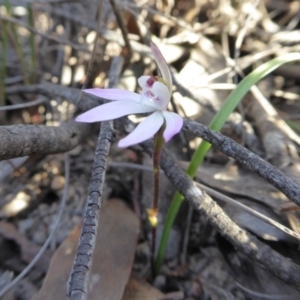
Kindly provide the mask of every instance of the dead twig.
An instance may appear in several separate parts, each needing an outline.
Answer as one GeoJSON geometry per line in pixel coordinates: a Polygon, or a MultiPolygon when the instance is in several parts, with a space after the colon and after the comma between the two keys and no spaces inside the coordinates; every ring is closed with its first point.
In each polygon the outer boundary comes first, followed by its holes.
{"type": "Polygon", "coordinates": [[[245,287],[236,281],[235,283],[237,286],[239,288],[245,292],[247,294],[257,299],[261,299],[278,300],[297,300],[298,298],[298,296],[292,295],[272,295],[260,293],[256,292],[245,287]]]}
{"type": "Polygon", "coordinates": [[[300,205],[300,185],[295,182],[295,181],[267,162],[231,139],[218,132],[213,131],[203,125],[190,120],[184,120],[184,130],[188,131],[210,143],[223,153],[233,158],[244,166],[258,174],[261,177],[267,181],[283,193],[292,201],[299,205],[300,205]]]}
{"type": "MultiPolygon", "coordinates": [[[[95,39],[91,56],[89,60],[88,67],[87,66],[86,76],[83,84],[81,88],[82,88],[83,91],[87,86],[87,82],[88,83],[92,72],[92,68],[95,58],[97,48],[98,40],[98,35],[96,35],[95,39]]],[[[103,0],[100,0],[98,8],[98,12],[97,31],[95,31],[99,34],[101,26],[101,17],[103,4],[103,0]]],[[[80,102],[83,95],[83,94],[82,90],[78,95],[78,97],[76,103],[76,107],[78,107],[78,103],[80,102]]]]}
{"type": "MultiPolygon", "coordinates": [[[[19,94],[25,93],[28,94],[40,94],[52,97],[60,97],[66,99],[71,102],[75,105],[81,92],[81,91],[75,88],[66,87],[61,85],[50,83],[40,83],[42,84],[27,85],[29,86],[23,85],[17,85],[10,87],[6,88],[6,95],[19,94]]],[[[85,111],[103,103],[104,99],[102,101],[100,98],[84,93],[83,93],[80,101],[77,108],[80,111],[85,111]]]]}
{"type": "Polygon", "coordinates": [[[209,195],[219,199],[220,200],[224,202],[234,206],[249,213],[256,217],[273,226],[293,237],[297,239],[298,240],[300,240],[300,235],[270,218],[260,213],[241,203],[235,200],[204,185],[196,182],[195,184],[201,189],[208,193],[209,195]]]}
{"type": "Polygon", "coordinates": [[[0,15],[0,19],[9,22],[16,24],[21,27],[23,27],[30,31],[31,32],[37,35],[39,35],[49,40],[55,41],[56,42],[62,45],[68,45],[74,49],[78,51],[80,51],[90,53],[90,50],[86,47],[81,46],[73,43],[69,41],[57,38],[49,35],[37,30],[36,29],[21,21],[15,18],[2,15],[0,15]]]}
{"type": "Polygon", "coordinates": [[[22,125],[0,126],[0,160],[3,160],[18,157],[37,154],[42,155],[66,152],[72,149],[78,145],[82,139],[86,136],[89,126],[85,124],[80,124],[70,120],[69,122],[59,127],[52,127],[41,125],[22,125]]]}
{"type": "Polygon", "coordinates": [[[39,98],[35,100],[25,103],[24,103],[13,105],[0,106],[0,111],[4,111],[20,109],[26,108],[38,105],[46,102],[48,100],[44,98],[39,98]]]}
{"type": "Polygon", "coordinates": [[[94,250],[98,223],[99,214],[101,206],[103,187],[105,181],[106,165],[111,142],[113,138],[113,130],[110,122],[102,122],[97,145],[92,172],[92,177],[87,202],[87,206],[84,219],[80,238],[74,263],[71,271],[67,289],[68,298],[74,300],[82,300],[87,299],[88,287],[88,279],[92,264],[92,258],[94,250]]]}
{"type": "Polygon", "coordinates": [[[119,10],[114,0],[109,0],[115,15],[117,22],[122,34],[126,47],[128,52],[126,56],[128,56],[130,59],[132,55],[132,53],[131,46],[128,37],[128,33],[124,23],[123,18],[121,15],[119,10]]]}
{"type": "MultiPolygon", "coordinates": [[[[95,242],[102,197],[103,186],[105,181],[105,176],[107,164],[107,158],[113,137],[113,125],[112,121],[101,123],[101,128],[97,144],[92,172],[92,176],[87,203],[87,207],[84,218],[82,230],[76,255],[68,283],[67,292],[69,299],[74,300],[83,300],[87,299],[89,276],[92,264],[92,259],[95,246],[95,242]]],[[[120,57],[116,57],[112,63],[110,74],[110,82],[109,87],[115,86],[123,67],[123,59],[120,57]]]]}

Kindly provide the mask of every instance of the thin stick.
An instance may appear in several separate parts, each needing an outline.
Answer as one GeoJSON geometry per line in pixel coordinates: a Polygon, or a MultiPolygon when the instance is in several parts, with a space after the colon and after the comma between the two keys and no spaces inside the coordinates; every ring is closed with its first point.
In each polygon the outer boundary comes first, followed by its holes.
{"type": "Polygon", "coordinates": [[[87,48],[73,43],[69,41],[60,39],[53,36],[51,36],[40,31],[39,31],[25,23],[15,18],[2,15],[0,15],[0,19],[13,23],[25,28],[34,34],[39,35],[47,39],[55,41],[60,44],[63,45],[68,45],[72,47],[73,49],[84,52],[90,53],[90,50],[87,48]]]}
{"type": "MultiPolygon", "coordinates": [[[[235,64],[233,65],[234,71],[234,83],[237,84],[238,84],[237,64],[237,59],[238,59],[240,55],[240,51],[243,40],[246,35],[248,29],[253,18],[253,14],[250,13],[247,17],[243,27],[239,32],[235,43],[234,54],[233,63],[235,64]]],[[[260,0],[256,0],[253,4],[253,10],[259,4],[260,0]]]]}
{"type": "Polygon", "coordinates": [[[291,236],[299,240],[300,242],[300,235],[297,233],[286,227],[274,220],[260,213],[241,203],[229,197],[210,188],[202,184],[195,182],[196,185],[203,190],[208,193],[208,194],[217,198],[220,200],[239,208],[242,210],[246,211],[256,217],[273,226],[291,236]]]}
{"type": "Polygon", "coordinates": [[[58,127],[41,125],[25,125],[21,124],[17,125],[0,126],[0,161],[22,156],[39,155],[43,155],[66,152],[71,150],[77,146],[84,137],[85,139],[90,127],[85,124],[76,123],[72,120],[58,127]]]}
{"type": "MultiPolygon", "coordinates": [[[[107,158],[109,153],[110,145],[113,139],[113,125],[112,121],[107,122],[102,122],[97,144],[92,173],[92,178],[87,201],[87,205],[81,235],[79,241],[78,248],[68,283],[67,294],[70,300],[87,300],[89,277],[92,265],[92,261],[95,245],[96,236],[98,227],[99,212],[101,207],[102,195],[105,178],[107,163],[107,158]]],[[[111,66],[109,87],[114,87],[121,72],[123,65],[123,59],[120,57],[115,57],[111,66]]]]}
{"type": "Polygon", "coordinates": [[[148,209],[148,218],[151,224],[152,228],[152,239],[151,254],[152,276],[155,277],[155,270],[154,265],[156,245],[156,236],[158,221],[159,194],[159,189],[160,169],[159,164],[161,151],[163,147],[164,143],[163,133],[165,129],[165,122],[157,133],[156,132],[155,138],[153,154],[153,169],[154,183],[153,204],[152,209],[148,209]]]}
{"type": "Polygon", "coordinates": [[[35,100],[25,103],[18,104],[14,105],[0,106],[0,111],[6,111],[10,110],[21,109],[38,105],[42,103],[48,102],[49,101],[45,98],[39,98],[35,100]]]}
{"type": "MultiPolygon", "coordinates": [[[[103,0],[100,0],[98,8],[98,16],[97,27],[96,31],[97,33],[93,47],[92,53],[89,61],[84,82],[81,88],[82,88],[82,90],[86,88],[88,82],[91,74],[92,68],[94,61],[96,53],[98,41],[98,35],[100,34],[101,22],[102,9],[103,5],[103,0]]],[[[82,98],[83,92],[81,91],[78,96],[78,98],[76,102],[76,107],[78,107],[78,103],[80,102],[82,98]]]]}
{"type": "Polygon", "coordinates": [[[101,130],[98,139],[92,172],[92,176],[84,219],[81,234],[77,251],[73,266],[70,275],[67,289],[67,293],[70,300],[86,300],[87,298],[89,277],[92,265],[92,259],[94,250],[97,231],[99,214],[101,206],[103,187],[105,180],[106,167],[107,157],[109,153],[110,145],[113,138],[113,133],[112,122],[103,122],[101,125],[101,130]]]}
{"type": "Polygon", "coordinates": [[[253,296],[257,299],[261,299],[261,300],[265,299],[274,300],[297,300],[299,299],[298,296],[294,295],[275,295],[260,293],[253,291],[245,287],[236,281],[235,283],[237,286],[239,288],[251,296],[253,296]]]}
{"type": "Polygon", "coordinates": [[[130,43],[128,37],[128,33],[126,28],[122,17],[116,4],[114,0],[109,0],[112,7],[118,24],[122,33],[123,38],[128,52],[128,57],[130,57],[132,56],[132,52],[130,43]]]}
{"type": "Polygon", "coordinates": [[[291,200],[300,206],[300,186],[295,181],[284,174],[279,170],[258,156],[234,141],[218,132],[216,132],[203,125],[190,120],[184,120],[184,130],[188,131],[210,143],[223,153],[233,158],[244,166],[256,173],[267,181],[283,193],[291,200]]]}

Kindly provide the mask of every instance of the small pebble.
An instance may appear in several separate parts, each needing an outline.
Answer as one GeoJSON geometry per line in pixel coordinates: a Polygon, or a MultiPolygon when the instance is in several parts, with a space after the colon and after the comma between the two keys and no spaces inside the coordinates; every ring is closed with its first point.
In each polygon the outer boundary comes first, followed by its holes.
{"type": "Polygon", "coordinates": [[[54,191],[58,191],[63,189],[65,184],[65,178],[63,176],[59,175],[57,176],[56,176],[52,179],[51,183],[51,187],[54,191]]]}

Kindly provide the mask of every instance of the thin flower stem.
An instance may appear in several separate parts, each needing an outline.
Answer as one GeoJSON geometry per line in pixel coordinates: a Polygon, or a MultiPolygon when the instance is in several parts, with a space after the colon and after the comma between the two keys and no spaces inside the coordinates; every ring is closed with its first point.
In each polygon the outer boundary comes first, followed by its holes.
{"type": "Polygon", "coordinates": [[[148,218],[152,227],[152,243],[151,247],[152,259],[152,275],[155,275],[154,263],[156,244],[156,230],[158,222],[158,217],[159,195],[159,190],[160,168],[160,159],[161,151],[165,142],[163,137],[163,133],[165,129],[166,125],[165,126],[165,122],[155,136],[153,156],[153,164],[154,186],[154,193],[153,204],[152,209],[148,209],[148,218]]]}
{"type": "Polygon", "coordinates": [[[159,165],[161,150],[164,144],[163,133],[165,126],[163,125],[162,127],[156,135],[155,138],[154,150],[153,159],[154,179],[154,196],[153,205],[153,209],[157,214],[158,209],[159,195],[159,185],[160,165],[159,165]]]}

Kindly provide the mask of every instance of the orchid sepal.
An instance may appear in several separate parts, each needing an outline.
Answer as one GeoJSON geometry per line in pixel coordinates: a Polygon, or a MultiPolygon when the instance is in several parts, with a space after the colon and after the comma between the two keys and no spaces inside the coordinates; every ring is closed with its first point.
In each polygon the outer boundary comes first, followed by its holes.
{"type": "Polygon", "coordinates": [[[159,49],[152,41],[150,44],[152,53],[156,62],[157,65],[161,73],[162,77],[165,82],[170,94],[172,93],[172,78],[170,70],[164,58],[159,49]]]}

